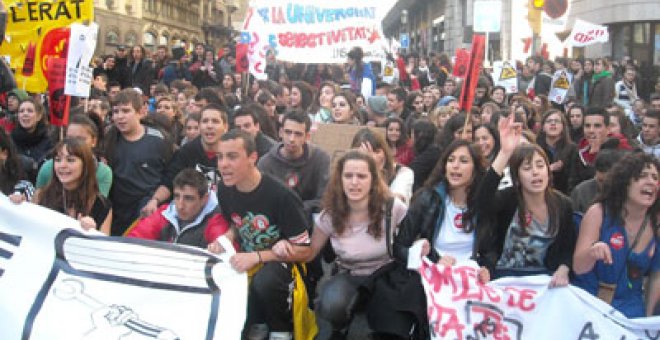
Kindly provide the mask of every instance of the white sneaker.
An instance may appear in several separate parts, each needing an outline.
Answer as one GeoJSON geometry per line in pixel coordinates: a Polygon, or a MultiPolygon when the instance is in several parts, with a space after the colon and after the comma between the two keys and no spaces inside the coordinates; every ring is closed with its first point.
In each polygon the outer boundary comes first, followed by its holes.
{"type": "Polygon", "coordinates": [[[291,332],[271,332],[269,336],[269,340],[292,340],[293,337],[291,332]]]}

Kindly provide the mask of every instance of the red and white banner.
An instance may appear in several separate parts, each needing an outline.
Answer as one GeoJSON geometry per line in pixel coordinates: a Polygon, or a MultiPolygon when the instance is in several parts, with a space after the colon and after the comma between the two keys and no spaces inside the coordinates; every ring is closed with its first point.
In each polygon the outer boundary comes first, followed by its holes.
{"type": "Polygon", "coordinates": [[[577,287],[548,288],[550,277],[545,275],[500,279],[484,284],[478,283],[477,276],[478,267],[475,262],[463,263],[452,267],[431,263],[424,258],[420,271],[427,298],[428,310],[432,339],[505,339],[509,340],[536,339],[660,339],[660,317],[628,319],[597,298],[577,287]]]}
{"type": "Polygon", "coordinates": [[[609,39],[609,35],[607,26],[590,23],[579,19],[576,19],[572,32],[568,39],[568,44],[574,47],[581,47],[591,45],[597,43],[606,43],[609,39]]]}
{"type": "Polygon", "coordinates": [[[274,53],[277,60],[298,63],[327,63],[338,64],[346,62],[348,52],[355,46],[361,46],[364,52],[364,60],[384,60],[387,46],[382,30],[381,20],[384,15],[384,8],[378,0],[336,0],[332,1],[318,0],[251,0],[247,11],[246,18],[241,29],[241,43],[249,44],[248,53],[251,73],[258,79],[265,79],[266,53],[274,53]]]}

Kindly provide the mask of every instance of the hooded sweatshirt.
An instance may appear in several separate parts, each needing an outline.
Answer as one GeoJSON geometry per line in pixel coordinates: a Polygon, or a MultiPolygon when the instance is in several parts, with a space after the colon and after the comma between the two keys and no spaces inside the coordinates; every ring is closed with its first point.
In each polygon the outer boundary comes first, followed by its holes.
{"type": "Polygon", "coordinates": [[[280,150],[284,147],[284,143],[280,143],[272,149],[258,161],[258,168],[264,173],[270,174],[281,181],[289,188],[298,194],[304,204],[305,210],[308,214],[320,211],[320,200],[327,184],[330,165],[330,158],[326,152],[308,143],[304,144],[304,152],[301,158],[293,160],[287,159],[281,155],[280,150]]]}

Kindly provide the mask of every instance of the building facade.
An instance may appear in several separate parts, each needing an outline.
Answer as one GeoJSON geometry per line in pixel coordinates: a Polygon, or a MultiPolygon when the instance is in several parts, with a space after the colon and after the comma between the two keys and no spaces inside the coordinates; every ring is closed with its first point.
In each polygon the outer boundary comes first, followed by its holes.
{"type": "Polygon", "coordinates": [[[237,36],[232,21],[242,18],[246,10],[248,0],[195,0],[191,1],[181,0],[95,0],[95,19],[100,28],[97,46],[97,54],[113,53],[118,45],[142,45],[147,49],[153,51],[160,45],[171,47],[182,46],[190,50],[195,43],[203,43],[218,48],[237,36]]]}

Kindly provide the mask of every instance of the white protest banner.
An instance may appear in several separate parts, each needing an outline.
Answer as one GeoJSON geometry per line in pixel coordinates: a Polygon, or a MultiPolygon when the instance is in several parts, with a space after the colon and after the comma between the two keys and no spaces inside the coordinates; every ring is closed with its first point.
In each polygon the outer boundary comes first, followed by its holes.
{"type": "Polygon", "coordinates": [[[81,97],[88,97],[89,95],[93,74],[93,69],[89,66],[96,47],[98,34],[98,24],[93,23],[88,26],[81,24],[75,23],[70,25],[70,35],[67,58],[66,78],[64,94],[81,97]]]}
{"type": "Polygon", "coordinates": [[[581,47],[591,45],[597,43],[606,43],[609,39],[609,35],[607,26],[594,24],[578,19],[576,20],[571,33],[568,39],[568,44],[574,47],[581,47]]]}
{"type": "Polygon", "coordinates": [[[503,86],[505,89],[507,94],[518,93],[518,85],[517,72],[515,68],[515,61],[495,61],[493,64],[493,68],[492,77],[496,86],[503,86]]]}
{"type": "Polygon", "coordinates": [[[566,96],[571,85],[573,80],[573,75],[565,70],[557,70],[554,75],[552,81],[551,89],[548,96],[551,101],[561,105],[565,102],[566,96]]]}
{"type": "Polygon", "coordinates": [[[94,235],[82,231],[77,221],[46,208],[27,203],[17,206],[10,203],[5,195],[0,195],[0,316],[0,339],[182,339],[240,339],[246,312],[247,279],[245,274],[237,274],[224,259],[213,256],[197,248],[177,246],[159,242],[94,235]]]}
{"type": "Polygon", "coordinates": [[[499,279],[484,285],[477,282],[478,267],[476,263],[460,264],[452,267],[431,263],[424,258],[420,271],[427,298],[430,327],[432,339],[508,339],[512,340],[533,339],[538,340],[575,339],[579,340],[596,339],[658,339],[660,335],[660,317],[628,319],[600,300],[579,288],[571,286],[551,289],[547,287],[551,277],[542,275],[525,277],[499,279]]]}
{"type": "Polygon", "coordinates": [[[344,63],[351,48],[358,46],[364,49],[365,60],[385,60],[385,51],[387,44],[384,37],[380,20],[384,15],[384,7],[378,0],[337,0],[333,1],[317,0],[251,0],[242,28],[241,42],[249,44],[248,56],[251,72],[258,78],[264,75],[266,51],[272,50],[278,60],[297,63],[344,63]]]}

